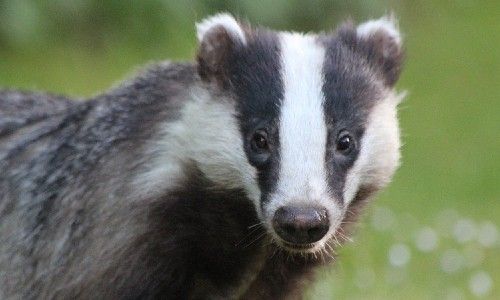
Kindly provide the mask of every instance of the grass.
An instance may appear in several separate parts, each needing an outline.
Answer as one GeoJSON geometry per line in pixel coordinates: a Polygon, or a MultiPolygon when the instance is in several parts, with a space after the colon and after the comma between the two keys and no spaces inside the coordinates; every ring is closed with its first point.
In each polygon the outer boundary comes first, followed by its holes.
{"type": "MultiPolygon", "coordinates": [[[[500,7],[497,1],[476,2],[463,0],[448,4],[438,1],[402,1],[396,8],[406,40],[408,59],[399,87],[409,92],[407,99],[401,106],[400,116],[404,139],[402,166],[390,187],[384,191],[368,211],[360,226],[353,242],[341,249],[337,264],[320,275],[321,280],[309,290],[309,299],[401,299],[464,299],[473,298],[496,299],[500,298],[500,141],[500,88],[500,23],[497,18],[500,7]]],[[[135,67],[151,60],[164,58],[187,59],[194,55],[194,35],[189,28],[183,28],[183,39],[177,37],[174,45],[167,39],[158,42],[154,47],[148,46],[148,51],[119,42],[111,42],[99,51],[61,42],[34,49],[20,48],[14,51],[0,48],[0,86],[45,90],[77,96],[89,96],[105,89],[131,72],[135,67]]]]}

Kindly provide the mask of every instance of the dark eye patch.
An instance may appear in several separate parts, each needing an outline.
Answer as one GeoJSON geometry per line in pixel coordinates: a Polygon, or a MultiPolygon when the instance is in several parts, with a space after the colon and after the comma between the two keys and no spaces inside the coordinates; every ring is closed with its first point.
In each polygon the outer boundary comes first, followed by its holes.
{"type": "Polygon", "coordinates": [[[323,84],[325,120],[328,130],[328,136],[326,150],[325,164],[328,174],[328,182],[334,198],[343,203],[343,193],[346,177],[349,170],[354,164],[359,154],[359,142],[362,138],[369,113],[374,105],[379,99],[383,88],[376,79],[378,75],[372,71],[367,62],[340,39],[336,37],[323,38],[322,42],[325,47],[325,61],[323,67],[324,80],[323,84]]]}

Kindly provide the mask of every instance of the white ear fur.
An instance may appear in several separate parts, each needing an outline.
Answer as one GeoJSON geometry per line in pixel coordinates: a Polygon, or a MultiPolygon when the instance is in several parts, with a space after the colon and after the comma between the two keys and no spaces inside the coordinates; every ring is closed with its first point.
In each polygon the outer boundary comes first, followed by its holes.
{"type": "Polygon", "coordinates": [[[203,41],[207,33],[212,29],[221,25],[231,37],[238,39],[244,44],[246,44],[246,38],[244,32],[239,24],[232,15],[225,13],[221,13],[207,18],[196,24],[198,42],[202,42],[203,41]]]}
{"type": "Polygon", "coordinates": [[[401,35],[398,28],[397,21],[394,15],[390,14],[382,17],[382,18],[375,20],[371,20],[361,24],[357,28],[357,32],[360,37],[368,37],[377,32],[382,31],[389,35],[399,46],[402,40],[401,35]]]}

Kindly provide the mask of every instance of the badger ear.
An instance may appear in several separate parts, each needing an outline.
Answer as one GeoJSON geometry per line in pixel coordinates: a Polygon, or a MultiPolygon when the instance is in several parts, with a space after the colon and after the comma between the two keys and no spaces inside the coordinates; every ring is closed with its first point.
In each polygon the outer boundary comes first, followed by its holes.
{"type": "Polygon", "coordinates": [[[394,15],[391,15],[383,17],[377,20],[371,20],[361,24],[357,27],[356,31],[361,44],[362,50],[367,57],[369,62],[380,70],[384,78],[386,85],[393,87],[399,78],[404,58],[404,51],[402,48],[402,39],[394,15]]]}
{"type": "Polygon", "coordinates": [[[242,27],[231,15],[223,13],[212,16],[205,19],[196,25],[199,48],[197,57],[198,67],[198,73],[203,80],[216,83],[225,88],[229,83],[228,65],[235,52],[246,45],[246,36],[242,27]]]}

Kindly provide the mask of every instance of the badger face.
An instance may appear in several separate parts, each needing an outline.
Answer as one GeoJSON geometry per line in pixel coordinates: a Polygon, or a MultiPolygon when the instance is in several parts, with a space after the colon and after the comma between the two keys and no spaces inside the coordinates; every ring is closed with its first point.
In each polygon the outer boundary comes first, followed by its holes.
{"type": "Polygon", "coordinates": [[[365,23],[357,27],[347,24],[334,33],[318,35],[271,31],[239,23],[230,16],[222,14],[208,19],[197,25],[200,48],[198,56],[198,67],[201,78],[232,99],[246,162],[255,172],[255,184],[247,189],[259,189],[259,199],[254,199],[255,209],[276,243],[290,251],[313,252],[324,248],[340,231],[343,223],[357,205],[388,182],[396,169],[399,158],[399,133],[396,116],[398,98],[393,89],[401,68],[402,54],[400,36],[391,20],[387,18],[365,23]]]}

